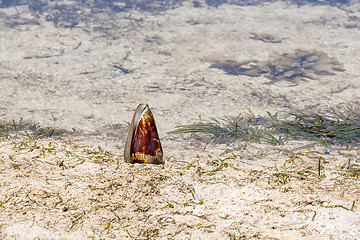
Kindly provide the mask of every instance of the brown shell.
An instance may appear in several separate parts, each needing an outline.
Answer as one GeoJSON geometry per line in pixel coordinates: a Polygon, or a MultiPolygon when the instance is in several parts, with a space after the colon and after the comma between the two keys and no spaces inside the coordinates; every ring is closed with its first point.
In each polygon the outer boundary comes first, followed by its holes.
{"type": "Polygon", "coordinates": [[[130,128],[129,134],[126,143],[124,153],[124,158],[126,162],[133,163],[144,163],[163,164],[163,153],[161,143],[158,135],[156,126],[154,118],[152,112],[147,104],[140,104],[137,108],[131,123],[130,128]]]}

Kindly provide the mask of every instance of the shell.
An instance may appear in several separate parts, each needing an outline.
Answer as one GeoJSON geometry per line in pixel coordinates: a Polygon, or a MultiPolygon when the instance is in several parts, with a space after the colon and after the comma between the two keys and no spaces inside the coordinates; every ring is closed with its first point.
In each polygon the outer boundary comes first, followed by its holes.
{"type": "Polygon", "coordinates": [[[136,110],[131,123],[130,128],[129,134],[127,139],[124,151],[124,158],[126,162],[133,163],[143,163],[160,164],[164,164],[163,157],[163,153],[161,144],[156,127],[155,120],[151,111],[147,104],[139,104],[136,110]]]}

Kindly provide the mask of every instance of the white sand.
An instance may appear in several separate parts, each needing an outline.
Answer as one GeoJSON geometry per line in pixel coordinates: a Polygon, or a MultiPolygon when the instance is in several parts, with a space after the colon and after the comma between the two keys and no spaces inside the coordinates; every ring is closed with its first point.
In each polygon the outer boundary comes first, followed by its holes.
{"type": "Polygon", "coordinates": [[[0,238],[5,239],[120,239],[313,239],[360,239],[360,185],[357,175],[342,167],[350,158],[352,164],[359,164],[359,150],[333,146],[330,150],[318,145],[297,149],[310,142],[295,141],[276,147],[264,144],[234,142],[231,146],[202,143],[192,138],[166,134],[180,124],[189,124],[201,118],[232,116],[251,111],[255,114],[278,113],[283,116],[290,112],[324,112],[334,106],[343,110],[359,106],[360,95],[359,66],[360,33],[354,18],[359,18],[359,6],[353,5],[348,12],[330,6],[296,6],[278,2],[261,6],[243,6],[223,5],[217,8],[208,7],[195,8],[188,1],[181,7],[156,14],[144,12],[98,13],[88,22],[81,22],[74,28],[55,27],[41,16],[38,24],[24,24],[33,18],[26,6],[0,9],[0,103],[0,121],[5,122],[22,119],[36,122],[42,125],[68,129],[76,132],[62,139],[31,140],[24,138],[0,139],[0,238]],[[270,81],[263,76],[255,77],[226,75],[222,70],[211,67],[204,59],[210,56],[224,57],[238,61],[251,60],[265,61],[275,54],[290,53],[297,49],[322,51],[341,62],[345,71],[331,76],[319,76],[292,84],[284,80],[271,85],[263,84],[270,81]],[[126,137],[125,122],[130,120],[138,103],[149,103],[155,117],[167,162],[165,166],[131,165],[123,163],[122,152],[126,137]],[[271,34],[281,39],[281,43],[268,43],[250,38],[252,33],[271,34]],[[318,157],[324,158],[321,178],[314,174],[303,176],[298,173],[307,169],[316,174],[318,157]],[[98,146],[110,153],[92,153],[83,150],[99,151],[98,146]],[[125,74],[113,65],[120,66],[133,72],[125,74]],[[228,165],[219,171],[209,172],[219,167],[222,161],[228,165]],[[244,146],[224,155],[220,155],[227,149],[233,149],[244,146]]]}

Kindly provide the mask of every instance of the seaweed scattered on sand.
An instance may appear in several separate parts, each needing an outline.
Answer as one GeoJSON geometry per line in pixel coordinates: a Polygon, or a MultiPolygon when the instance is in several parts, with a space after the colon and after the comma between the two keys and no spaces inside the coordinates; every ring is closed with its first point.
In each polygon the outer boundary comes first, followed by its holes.
{"type": "Polygon", "coordinates": [[[226,118],[219,120],[212,118],[208,121],[201,121],[193,124],[177,126],[177,129],[169,133],[173,134],[194,133],[198,133],[208,135],[216,142],[229,142],[237,139],[244,141],[255,141],[259,142],[264,141],[273,145],[284,144],[286,139],[301,139],[318,141],[325,144],[356,144],[360,143],[360,112],[355,112],[343,113],[333,110],[331,114],[327,115],[321,115],[316,113],[312,114],[292,114],[296,118],[293,120],[279,120],[277,114],[273,115],[269,114],[270,118],[260,116],[248,115],[252,117],[240,118],[226,118]]]}
{"type": "Polygon", "coordinates": [[[29,121],[25,121],[21,119],[19,121],[15,121],[3,123],[0,123],[0,137],[10,138],[16,136],[26,136],[30,138],[40,138],[56,136],[60,136],[66,133],[67,133],[67,131],[63,129],[59,129],[51,127],[42,127],[35,123],[29,121]]]}
{"type": "Polygon", "coordinates": [[[177,126],[176,130],[170,132],[168,133],[173,134],[194,133],[192,134],[200,133],[204,135],[211,136],[212,140],[217,143],[227,143],[235,140],[250,141],[254,141],[258,142],[263,141],[267,142],[273,145],[278,145],[283,144],[284,138],[281,136],[277,138],[268,131],[269,125],[265,123],[267,119],[262,117],[257,117],[253,114],[249,114],[244,117],[227,117],[219,120],[213,117],[208,120],[209,121],[203,122],[201,121],[193,124],[177,126]]]}
{"type": "Polygon", "coordinates": [[[233,75],[244,75],[252,77],[256,77],[263,75],[271,81],[265,84],[272,84],[281,80],[286,80],[296,84],[299,80],[310,79],[315,79],[315,75],[335,75],[335,71],[344,71],[343,66],[336,58],[329,57],[325,52],[315,50],[311,51],[303,50],[297,50],[292,53],[286,53],[278,55],[267,61],[250,60],[239,62],[229,59],[209,57],[204,59],[204,60],[213,64],[209,68],[217,68],[226,72],[226,74],[233,75]]]}
{"type": "Polygon", "coordinates": [[[276,125],[277,129],[281,131],[291,135],[295,138],[300,138],[312,140],[317,140],[324,141],[327,143],[350,143],[348,142],[360,143],[360,113],[352,113],[348,114],[340,113],[336,113],[335,111],[330,115],[306,114],[293,114],[296,118],[292,121],[278,121],[276,125]]]}
{"type": "Polygon", "coordinates": [[[205,122],[200,122],[187,125],[178,126],[176,131],[169,132],[170,134],[177,133],[202,133],[210,135],[212,135],[213,140],[216,142],[220,141],[221,142],[227,139],[231,139],[235,138],[236,139],[238,135],[238,131],[237,126],[238,122],[237,119],[232,118],[234,119],[227,118],[222,120],[222,124],[218,119],[212,117],[209,121],[205,122]]]}

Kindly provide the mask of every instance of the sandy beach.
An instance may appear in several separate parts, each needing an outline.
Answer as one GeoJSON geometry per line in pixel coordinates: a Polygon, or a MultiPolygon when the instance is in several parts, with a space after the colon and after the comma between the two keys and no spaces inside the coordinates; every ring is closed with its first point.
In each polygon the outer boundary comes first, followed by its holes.
{"type": "Polygon", "coordinates": [[[360,239],[360,184],[359,179],[360,159],[359,146],[334,145],[328,146],[308,140],[291,140],[282,145],[274,146],[265,142],[234,141],[225,143],[206,141],[191,134],[168,134],[178,126],[196,122],[202,119],[232,117],[249,114],[260,116],[277,113],[279,117],[288,118],[293,113],[328,113],[333,109],[342,112],[359,109],[360,97],[360,22],[360,5],[356,3],[328,5],[276,1],[259,4],[221,4],[213,7],[209,1],[184,1],[162,9],[147,11],[138,6],[120,11],[109,7],[95,8],[95,1],[50,1],[38,8],[23,4],[0,7],[0,124],[13,124],[11,132],[0,134],[0,239],[360,239]],[[141,103],[147,103],[153,112],[164,151],[165,165],[128,164],[124,162],[123,154],[128,128],[136,107],[141,103]],[[30,129],[18,131],[13,126],[31,122],[39,127],[64,130],[64,134],[40,138],[29,136],[30,129]]]}

